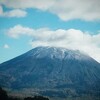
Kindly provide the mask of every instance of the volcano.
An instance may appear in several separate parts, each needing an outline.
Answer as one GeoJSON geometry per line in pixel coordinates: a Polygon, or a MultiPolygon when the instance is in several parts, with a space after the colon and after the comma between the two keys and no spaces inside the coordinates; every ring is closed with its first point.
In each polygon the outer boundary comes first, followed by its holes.
{"type": "Polygon", "coordinates": [[[16,90],[21,92],[23,89],[30,90],[31,90],[38,94],[51,97],[55,97],[66,98],[67,96],[71,96],[90,95],[98,96],[100,93],[100,63],[99,63],[92,58],[86,54],[78,50],[71,50],[63,48],[55,47],[51,47],[48,46],[44,47],[37,47],[31,50],[26,53],[19,56],[15,58],[0,64],[0,86],[6,88],[11,89],[15,91],[16,90]]]}

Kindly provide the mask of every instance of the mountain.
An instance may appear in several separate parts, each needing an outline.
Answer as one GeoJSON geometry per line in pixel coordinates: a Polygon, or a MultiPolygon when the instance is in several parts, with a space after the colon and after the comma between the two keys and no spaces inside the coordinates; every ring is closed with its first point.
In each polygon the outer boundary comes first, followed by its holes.
{"type": "Polygon", "coordinates": [[[55,47],[37,47],[33,49],[24,54],[6,62],[0,64],[0,86],[14,90],[21,91],[26,89],[28,91],[29,90],[35,91],[32,93],[36,93],[38,94],[47,96],[52,97],[60,97],[64,98],[67,96],[77,96],[91,94],[95,96],[98,96],[100,93],[100,63],[99,63],[92,58],[86,54],[77,50],[71,50],[63,48],[55,47]]]}

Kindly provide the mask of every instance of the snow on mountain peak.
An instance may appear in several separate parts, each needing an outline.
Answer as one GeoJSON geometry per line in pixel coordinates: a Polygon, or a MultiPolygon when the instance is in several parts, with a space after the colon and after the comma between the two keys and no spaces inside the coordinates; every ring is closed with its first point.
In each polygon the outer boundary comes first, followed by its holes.
{"type": "Polygon", "coordinates": [[[52,59],[56,58],[57,59],[72,59],[81,60],[85,60],[86,58],[86,60],[90,58],[89,56],[82,52],[78,50],[70,50],[65,48],[57,47],[43,46],[39,46],[41,47],[37,47],[33,49],[32,49],[30,53],[28,53],[29,55],[34,57],[39,58],[48,57],[52,59]]]}

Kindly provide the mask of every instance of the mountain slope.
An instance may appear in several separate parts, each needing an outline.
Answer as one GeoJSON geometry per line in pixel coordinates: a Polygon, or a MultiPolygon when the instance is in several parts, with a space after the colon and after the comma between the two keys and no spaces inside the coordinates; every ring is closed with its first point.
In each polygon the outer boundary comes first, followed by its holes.
{"type": "Polygon", "coordinates": [[[47,95],[55,94],[57,96],[64,96],[67,94],[66,93],[71,95],[72,94],[78,94],[78,95],[82,93],[92,93],[96,94],[100,93],[100,64],[93,59],[87,55],[77,50],[70,50],[62,48],[50,47],[37,47],[26,53],[9,61],[0,64],[0,85],[3,87],[5,87],[13,89],[20,89],[20,90],[24,88],[29,89],[31,88],[36,89],[40,89],[44,90],[43,92],[39,91],[38,91],[40,94],[47,95]],[[71,90],[70,91],[70,92],[67,91],[71,90]]]}

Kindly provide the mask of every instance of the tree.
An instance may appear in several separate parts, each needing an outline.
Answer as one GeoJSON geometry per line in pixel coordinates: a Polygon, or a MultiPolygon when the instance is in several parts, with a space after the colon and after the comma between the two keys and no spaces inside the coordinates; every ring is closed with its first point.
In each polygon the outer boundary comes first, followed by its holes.
{"type": "Polygon", "coordinates": [[[28,97],[23,100],[50,100],[48,98],[41,96],[34,96],[36,97],[31,98],[33,97],[28,97]]]}
{"type": "Polygon", "coordinates": [[[0,87],[0,100],[7,100],[8,98],[7,92],[0,87]]]}

